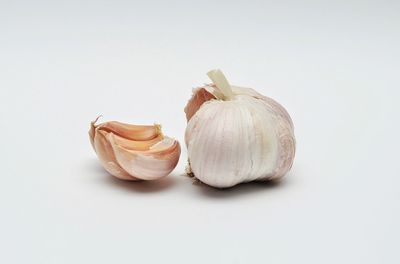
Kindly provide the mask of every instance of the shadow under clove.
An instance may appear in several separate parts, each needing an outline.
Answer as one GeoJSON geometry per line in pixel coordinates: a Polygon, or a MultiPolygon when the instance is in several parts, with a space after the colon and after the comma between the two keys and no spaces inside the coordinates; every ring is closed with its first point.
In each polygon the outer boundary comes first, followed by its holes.
{"type": "Polygon", "coordinates": [[[103,181],[107,184],[112,185],[110,186],[116,187],[129,192],[152,193],[159,192],[167,189],[173,186],[176,182],[175,178],[171,175],[163,178],[151,181],[129,181],[123,180],[116,178],[109,174],[108,173],[107,177],[103,177],[103,181]]]}

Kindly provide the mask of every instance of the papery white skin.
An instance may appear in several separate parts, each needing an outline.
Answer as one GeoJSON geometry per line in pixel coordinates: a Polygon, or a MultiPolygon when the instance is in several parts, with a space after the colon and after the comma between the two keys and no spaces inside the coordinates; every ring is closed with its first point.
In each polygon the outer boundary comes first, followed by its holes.
{"type": "Polygon", "coordinates": [[[185,135],[185,140],[188,150],[188,156],[191,172],[201,181],[214,187],[223,188],[230,187],[243,182],[258,180],[270,180],[282,178],[292,166],[295,153],[295,141],[292,120],[284,108],[275,101],[258,93],[254,89],[230,86],[231,94],[226,98],[224,92],[215,85],[207,85],[194,90],[194,94],[185,109],[188,119],[188,123],[185,135]]]}

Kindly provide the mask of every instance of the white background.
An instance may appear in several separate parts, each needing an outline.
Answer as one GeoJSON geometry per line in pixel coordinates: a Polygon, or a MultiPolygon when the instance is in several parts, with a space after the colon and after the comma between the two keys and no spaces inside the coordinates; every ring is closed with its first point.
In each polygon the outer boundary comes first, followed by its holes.
{"type": "Polygon", "coordinates": [[[399,263],[400,226],[399,119],[400,1],[393,1],[160,1],[8,1],[0,0],[0,110],[1,125],[0,240],[0,263],[399,263]],[[212,68],[222,68],[232,84],[254,88],[284,105],[293,118],[298,145],[295,162],[291,172],[280,185],[247,184],[223,191],[192,184],[192,180],[183,175],[187,157],[183,139],[186,122],[183,110],[193,88],[209,81],[205,73],[212,68]],[[129,183],[113,179],[100,166],[88,140],[89,122],[102,113],[105,120],[116,120],[139,124],[161,123],[165,133],[180,140],[183,151],[177,168],[169,177],[156,182],[129,183]]]}

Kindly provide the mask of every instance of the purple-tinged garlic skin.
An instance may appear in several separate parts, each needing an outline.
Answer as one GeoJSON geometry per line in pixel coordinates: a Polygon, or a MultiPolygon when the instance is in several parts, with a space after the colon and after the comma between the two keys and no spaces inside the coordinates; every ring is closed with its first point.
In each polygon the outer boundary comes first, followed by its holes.
{"type": "Polygon", "coordinates": [[[225,79],[222,83],[223,89],[219,89],[217,85],[212,84],[194,89],[192,98],[188,101],[185,110],[188,123],[185,135],[185,142],[188,149],[188,157],[191,171],[196,178],[211,186],[219,188],[227,188],[243,182],[273,180],[282,178],[291,168],[294,160],[295,152],[295,142],[293,122],[285,109],[278,103],[272,99],[260,94],[253,89],[230,86],[225,79]],[[226,96],[227,89],[230,94],[226,96]]]}
{"type": "Polygon", "coordinates": [[[112,175],[120,179],[132,181],[145,180],[155,180],[167,176],[176,166],[179,160],[180,154],[180,145],[178,141],[162,135],[160,125],[147,126],[126,124],[114,121],[104,123],[96,125],[97,119],[91,123],[89,133],[90,141],[103,167],[112,175]]]}

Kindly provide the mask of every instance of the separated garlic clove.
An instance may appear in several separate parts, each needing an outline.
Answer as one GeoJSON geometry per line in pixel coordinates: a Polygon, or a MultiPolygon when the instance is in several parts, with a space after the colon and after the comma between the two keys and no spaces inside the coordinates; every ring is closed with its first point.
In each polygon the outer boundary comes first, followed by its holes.
{"type": "Polygon", "coordinates": [[[292,165],[295,153],[295,142],[292,119],[283,107],[273,100],[260,94],[251,88],[243,88],[230,85],[221,71],[215,70],[208,73],[214,84],[195,89],[192,97],[185,108],[188,123],[185,134],[185,142],[187,146],[190,170],[196,178],[209,185],[221,188],[230,187],[243,182],[278,179],[285,175],[292,165]]]}
{"type": "Polygon", "coordinates": [[[168,137],[166,137],[162,134],[160,125],[146,126],[126,124],[114,121],[104,123],[96,125],[97,119],[91,123],[89,134],[90,140],[93,147],[98,156],[101,163],[106,170],[115,177],[125,180],[154,180],[168,175],[176,166],[179,160],[180,152],[180,146],[178,141],[168,137]]]}
{"type": "Polygon", "coordinates": [[[113,134],[109,133],[109,139],[119,165],[127,172],[131,175],[140,175],[140,179],[147,180],[154,180],[167,175],[174,169],[178,161],[180,153],[180,147],[177,141],[167,137],[153,145],[147,150],[134,150],[126,148],[125,146],[117,143],[113,134]]]}

